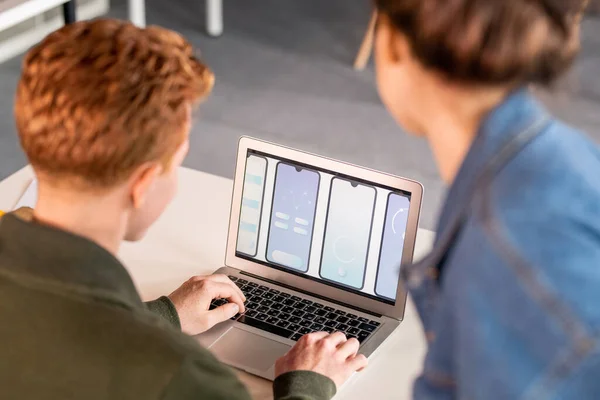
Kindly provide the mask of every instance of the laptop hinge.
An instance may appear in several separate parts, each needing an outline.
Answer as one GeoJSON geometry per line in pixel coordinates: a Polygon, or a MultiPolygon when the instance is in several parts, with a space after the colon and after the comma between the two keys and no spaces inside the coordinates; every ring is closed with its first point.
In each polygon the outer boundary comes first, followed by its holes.
{"type": "Polygon", "coordinates": [[[317,298],[349,308],[356,310],[356,311],[371,315],[377,318],[381,318],[382,315],[346,303],[333,299],[303,290],[292,286],[266,278],[246,272],[247,271],[240,271],[241,274],[279,286],[292,290],[317,298]]]}

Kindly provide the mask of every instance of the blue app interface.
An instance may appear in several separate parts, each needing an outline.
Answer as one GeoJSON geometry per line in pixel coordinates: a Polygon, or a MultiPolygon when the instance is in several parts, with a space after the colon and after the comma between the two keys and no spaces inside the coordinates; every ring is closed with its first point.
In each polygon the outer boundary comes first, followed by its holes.
{"type": "Polygon", "coordinates": [[[354,183],[344,179],[334,178],[332,181],[324,241],[320,274],[322,278],[347,286],[359,289],[363,288],[372,223],[376,192],[373,187],[354,183]]]}
{"type": "Polygon", "coordinates": [[[388,197],[383,235],[379,259],[376,281],[375,291],[377,295],[392,299],[396,299],[396,293],[400,276],[400,267],[402,258],[405,234],[408,220],[409,208],[410,203],[407,197],[397,193],[390,193],[388,197]]]}
{"type": "Polygon", "coordinates": [[[308,269],[318,191],[320,180],[320,176],[318,172],[279,162],[276,172],[266,257],[269,262],[304,272],[308,269]]]}

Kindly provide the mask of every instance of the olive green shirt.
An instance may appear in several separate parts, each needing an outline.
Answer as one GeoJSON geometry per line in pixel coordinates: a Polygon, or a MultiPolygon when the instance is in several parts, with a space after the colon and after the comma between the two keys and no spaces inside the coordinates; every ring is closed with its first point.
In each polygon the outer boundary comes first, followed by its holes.
{"type": "MultiPolygon", "coordinates": [[[[165,297],[146,304],[142,302],[128,273],[121,263],[106,250],[86,239],[50,227],[26,221],[8,213],[0,219],[0,398],[5,399],[94,400],[173,399],[250,399],[248,392],[228,367],[219,362],[192,338],[181,333],[177,313],[169,299],[165,297]]],[[[281,375],[274,383],[275,399],[329,400],[335,394],[335,385],[326,377],[305,370],[281,375]]]]}

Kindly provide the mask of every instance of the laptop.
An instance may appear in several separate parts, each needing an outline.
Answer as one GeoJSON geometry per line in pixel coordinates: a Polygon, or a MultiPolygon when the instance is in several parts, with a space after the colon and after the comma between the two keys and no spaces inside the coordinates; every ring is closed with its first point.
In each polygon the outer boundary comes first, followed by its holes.
{"type": "MultiPolygon", "coordinates": [[[[247,298],[246,311],[198,336],[198,341],[213,352],[222,362],[273,381],[275,361],[289,350],[303,335],[318,331],[334,332],[340,331],[359,340],[361,353],[368,357],[373,354],[400,324],[404,316],[406,293],[400,282],[400,265],[412,262],[423,193],[423,185],[414,181],[247,137],[239,140],[225,263],[216,273],[226,274],[239,286],[247,298]]],[[[214,300],[210,308],[221,306],[226,300],[214,300]]]]}

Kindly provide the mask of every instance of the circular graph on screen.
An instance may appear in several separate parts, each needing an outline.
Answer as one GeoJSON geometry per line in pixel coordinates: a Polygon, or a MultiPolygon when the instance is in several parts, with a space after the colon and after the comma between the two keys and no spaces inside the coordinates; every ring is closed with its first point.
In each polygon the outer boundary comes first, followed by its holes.
{"type": "Polygon", "coordinates": [[[395,213],[392,219],[392,230],[394,234],[396,234],[400,232],[404,233],[403,230],[399,229],[397,231],[396,226],[396,222],[398,215],[402,214],[406,211],[404,210],[406,209],[402,208],[395,213]]]}

